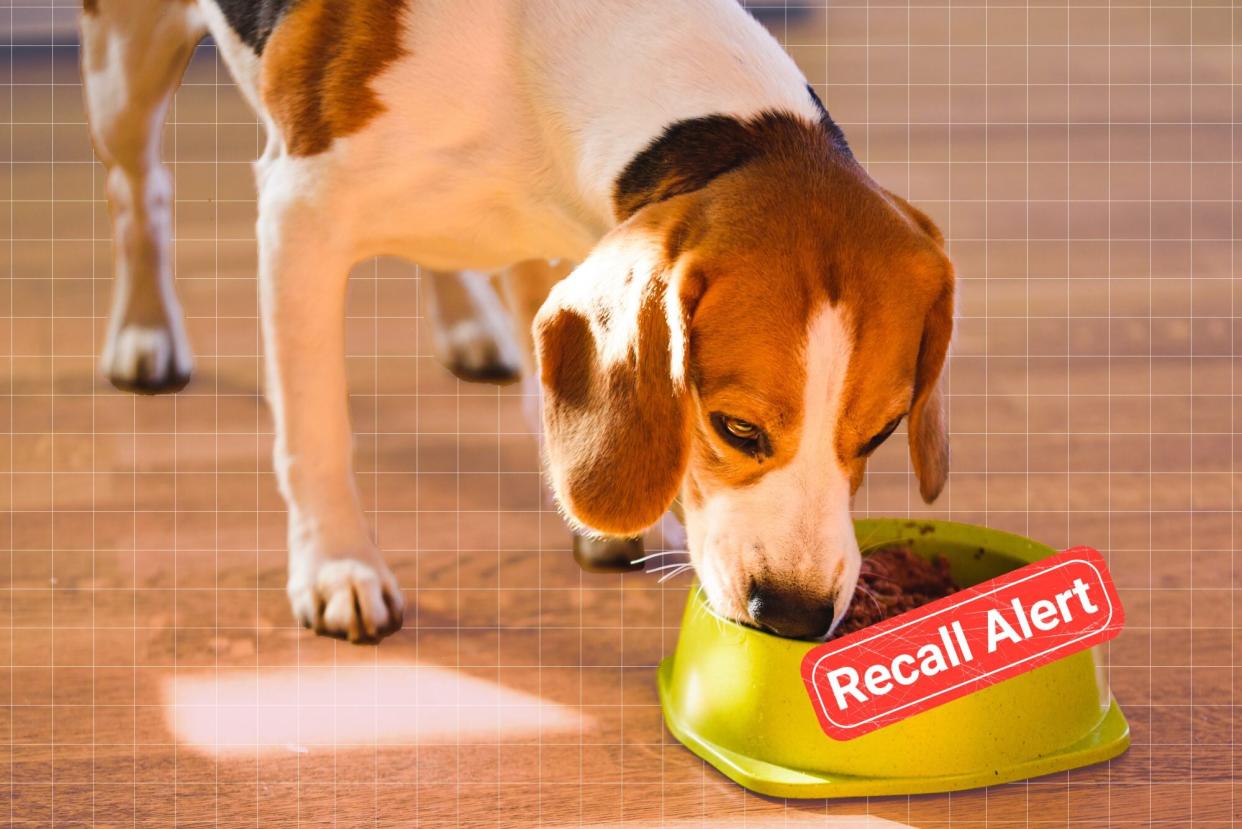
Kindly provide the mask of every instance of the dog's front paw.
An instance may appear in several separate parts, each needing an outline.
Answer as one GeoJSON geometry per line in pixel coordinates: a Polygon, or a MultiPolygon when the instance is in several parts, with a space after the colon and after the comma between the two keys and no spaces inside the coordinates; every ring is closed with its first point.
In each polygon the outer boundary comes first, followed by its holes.
{"type": "Polygon", "coordinates": [[[193,361],[189,346],[183,331],[169,327],[128,324],[111,334],[101,360],[102,371],[112,385],[121,390],[142,394],[172,393],[181,390],[189,381],[193,361]]]}
{"type": "Polygon", "coordinates": [[[375,642],[400,629],[403,621],[404,599],[394,577],[376,552],[355,556],[309,556],[303,564],[292,566],[287,590],[295,617],[302,624],[319,634],[347,639],[355,643],[375,642]]]}

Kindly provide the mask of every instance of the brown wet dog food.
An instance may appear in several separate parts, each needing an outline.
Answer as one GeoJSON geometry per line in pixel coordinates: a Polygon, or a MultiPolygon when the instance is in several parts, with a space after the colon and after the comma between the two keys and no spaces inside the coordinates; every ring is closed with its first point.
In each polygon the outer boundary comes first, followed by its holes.
{"type": "Polygon", "coordinates": [[[952,580],[947,559],[937,555],[930,561],[911,552],[909,548],[898,546],[880,548],[864,557],[858,584],[847,613],[835,632],[835,636],[843,636],[956,592],[959,588],[952,580]]]}

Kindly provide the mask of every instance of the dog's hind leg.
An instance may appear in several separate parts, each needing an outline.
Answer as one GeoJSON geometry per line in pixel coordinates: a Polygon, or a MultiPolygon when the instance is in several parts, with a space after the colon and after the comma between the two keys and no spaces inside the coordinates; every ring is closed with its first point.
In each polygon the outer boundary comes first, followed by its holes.
{"type": "Polygon", "coordinates": [[[96,153],[107,169],[106,183],[114,235],[114,292],[101,368],[106,377],[118,388],[143,393],[174,392],[187,384],[193,362],[179,303],[174,290],[171,255],[171,177],[160,161],[161,133],[168,107],[195,46],[206,32],[196,4],[145,0],[88,0],[81,22],[80,57],[87,115],[96,153]]]}
{"type": "Polygon", "coordinates": [[[447,272],[422,269],[427,307],[425,317],[431,321],[435,354],[438,361],[462,381],[504,385],[518,380],[521,374],[521,357],[501,303],[486,275],[470,272],[447,272]]]}

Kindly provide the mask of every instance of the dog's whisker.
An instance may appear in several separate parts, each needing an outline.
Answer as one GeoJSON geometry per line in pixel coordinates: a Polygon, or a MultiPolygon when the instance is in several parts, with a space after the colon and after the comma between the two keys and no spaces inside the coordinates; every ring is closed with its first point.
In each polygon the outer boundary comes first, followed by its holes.
{"type": "Polygon", "coordinates": [[[694,618],[697,620],[701,614],[708,613],[706,602],[699,601],[700,596],[704,593],[704,588],[702,584],[699,584],[694,592],[692,601],[694,602],[695,608],[695,614],[694,618]]]}
{"type": "Polygon", "coordinates": [[[681,561],[673,563],[666,564],[651,568],[644,572],[654,573],[666,570],[690,566],[692,566],[689,561],[681,561]]]}
{"type": "Polygon", "coordinates": [[[876,609],[882,613],[883,609],[877,597],[872,591],[860,584],[856,585],[856,590],[860,592],[865,596],[869,598],[875,606],[876,609]]]}
{"type": "Polygon", "coordinates": [[[689,552],[682,550],[669,550],[650,553],[635,559],[631,560],[631,564],[637,564],[645,562],[649,560],[665,556],[674,555],[687,555],[689,552]]]}
{"type": "Polygon", "coordinates": [[[864,553],[883,546],[891,542],[883,541],[872,543],[871,539],[875,537],[879,534],[879,530],[873,529],[865,538],[859,540],[860,552],[864,553]]]}
{"type": "Polygon", "coordinates": [[[684,564],[677,568],[672,570],[661,577],[658,581],[658,583],[663,583],[674,577],[693,569],[693,565],[689,564],[684,564]]]}

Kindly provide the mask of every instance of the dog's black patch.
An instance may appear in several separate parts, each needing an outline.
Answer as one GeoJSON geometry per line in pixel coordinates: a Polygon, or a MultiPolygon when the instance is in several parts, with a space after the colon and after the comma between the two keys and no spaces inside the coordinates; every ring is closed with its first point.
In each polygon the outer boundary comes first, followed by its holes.
{"type": "Polygon", "coordinates": [[[838,150],[852,157],[852,152],[849,147],[845,136],[843,132],[830,116],[826,108],[812,86],[808,83],[806,88],[819,112],[821,117],[820,122],[831,141],[838,150]]]}
{"type": "Polygon", "coordinates": [[[297,0],[217,0],[218,6],[231,27],[241,40],[253,49],[258,54],[262,54],[265,45],[277,23],[283,15],[297,0]]]}
{"type": "MultiPolygon", "coordinates": [[[[718,177],[744,166],[767,152],[779,152],[778,147],[789,146],[790,136],[800,136],[799,143],[813,143],[823,139],[815,138],[816,126],[799,117],[783,112],[766,112],[746,120],[718,114],[675,122],[630,161],[615,182],[612,204],[619,220],[624,220],[644,206],[701,189],[718,177]]],[[[852,159],[844,136],[819,104],[823,116],[819,124],[828,147],[852,159]]]]}
{"type": "Polygon", "coordinates": [[[621,219],[627,217],[646,205],[700,189],[716,178],[747,163],[762,150],[753,126],[731,116],[711,115],[677,122],[667,127],[661,135],[630,161],[617,180],[614,192],[614,207],[621,219]]]}

